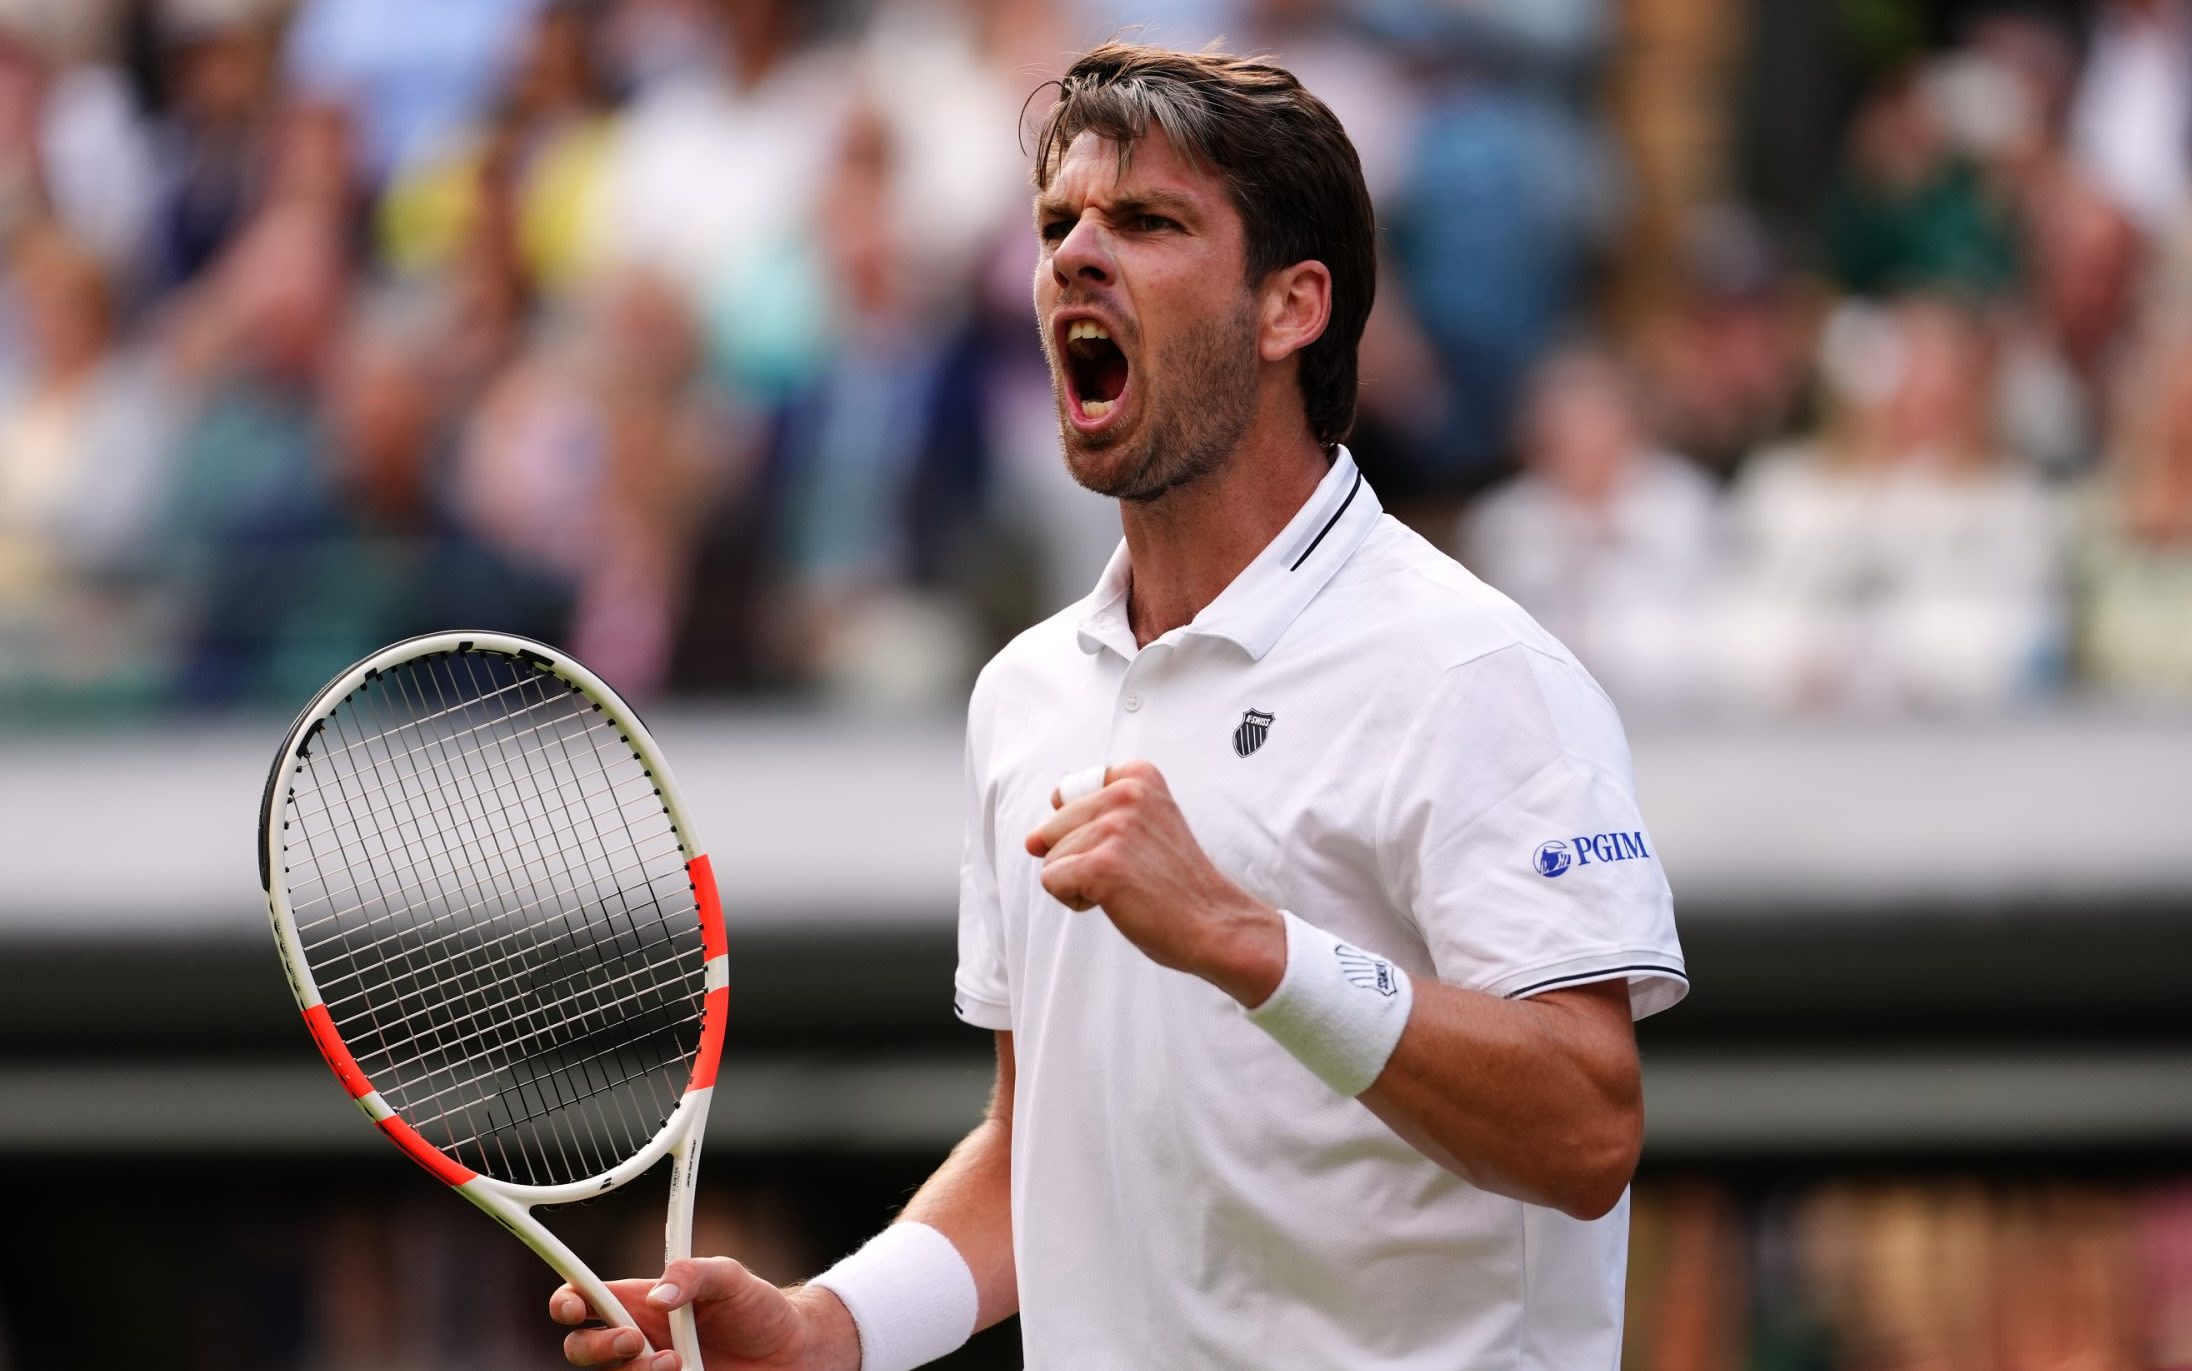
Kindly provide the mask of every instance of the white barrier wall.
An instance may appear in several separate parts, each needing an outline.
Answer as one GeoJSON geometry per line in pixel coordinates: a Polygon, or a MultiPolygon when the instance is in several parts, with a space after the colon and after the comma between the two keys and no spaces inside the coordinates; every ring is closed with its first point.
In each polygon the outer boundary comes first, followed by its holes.
{"type": "MultiPolygon", "coordinates": [[[[1645,812],[1683,912],[1831,912],[1885,903],[1947,906],[2192,895],[2192,717],[2135,717],[2075,711],[1983,720],[1638,727],[1632,737],[1645,812]]],[[[960,818],[960,738],[954,724],[892,725],[801,717],[674,713],[653,719],[712,852],[733,921],[749,928],[831,921],[858,926],[948,923],[954,906],[960,818]]],[[[253,824],[278,725],[51,736],[0,734],[0,935],[98,936],[130,930],[262,934],[253,824]]]]}

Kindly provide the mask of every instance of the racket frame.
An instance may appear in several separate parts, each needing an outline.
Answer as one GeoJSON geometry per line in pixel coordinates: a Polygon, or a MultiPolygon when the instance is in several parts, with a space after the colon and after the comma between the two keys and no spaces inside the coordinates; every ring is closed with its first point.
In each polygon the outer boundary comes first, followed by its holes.
{"type": "MultiPolygon", "coordinates": [[[[512,1232],[587,1299],[595,1314],[607,1323],[638,1329],[630,1313],[588,1265],[530,1212],[536,1207],[579,1202],[619,1189],[670,1155],[672,1168],[665,1232],[665,1263],[690,1258],[697,1170],[728,1014],[728,966],[723,913],[709,858],[698,844],[677,787],[657,744],[636,714],[606,682],[557,649],[529,639],[490,631],[444,631],[394,642],[361,660],[331,681],[301,710],[285,735],[266,783],[260,814],[260,873],[286,978],[317,1049],[357,1105],[402,1152],[512,1232]],[[556,1185],[523,1184],[476,1172],[437,1148],[397,1115],[358,1067],[328,1015],[304,952],[285,882],[278,879],[290,777],[298,774],[324,723],[345,699],[382,672],[431,655],[471,651],[495,653],[520,660],[573,686],[613,724],[652,776],[681,846],[694,888],[706,965],[701,1033],[688,1086],[658,1131],[633,1155],[598,1175],[556,1185]]],[[[670,1313],[673,1346],[687,1371],[703,1367],[690,1303],[670,1313]]],[[[656,1351],[642,1333],[645,1357],[656,1351]]]]}

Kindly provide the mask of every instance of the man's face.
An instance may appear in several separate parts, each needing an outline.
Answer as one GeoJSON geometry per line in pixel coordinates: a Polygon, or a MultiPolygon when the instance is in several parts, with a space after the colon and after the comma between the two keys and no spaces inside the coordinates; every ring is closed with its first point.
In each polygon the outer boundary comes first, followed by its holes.
{"type": "Polygon", "coordinates": [[[1125,500],[1148,501],[1224,465],[1255,415],[1259,374],[1257,301],[1245,282],[1244,227],[1221,181],[1182,158],[1162,133],[1152,129],[1122,170],[1116,145],[1085,133],[1072,143],[1035,208],[1041,250],[1034,278],[1034,301],[1059,408],[1065,460],[1076,481],[1100,494],[1125,500]]]}

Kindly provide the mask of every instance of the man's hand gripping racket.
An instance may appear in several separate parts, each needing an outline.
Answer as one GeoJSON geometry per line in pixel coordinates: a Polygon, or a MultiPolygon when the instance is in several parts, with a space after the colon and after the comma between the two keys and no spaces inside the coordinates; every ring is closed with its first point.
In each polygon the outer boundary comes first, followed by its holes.
{"type": "MultiPolygon", "coordinates": [[[[487,632],[449,632],[399,642],[354,665],[315,695],[286,734],[267,781],[260,814],[262,880],[287,977],[317,1048],[362,1110],[407,1155],[505,1226],[547,1261],[604,1321],[637,1329],[626,1304],[530,1212],[610,1192],[671,1157],[665,1265],[688,1271],[697,1164],[729,1006],[723,918],[711,870],[654,741],[620,697],[584,667],[538,642],[487,632]]],[[[648,1311],[688,1371],[702,1371],[689,1290],[668,1313],[648,1311]]]]}

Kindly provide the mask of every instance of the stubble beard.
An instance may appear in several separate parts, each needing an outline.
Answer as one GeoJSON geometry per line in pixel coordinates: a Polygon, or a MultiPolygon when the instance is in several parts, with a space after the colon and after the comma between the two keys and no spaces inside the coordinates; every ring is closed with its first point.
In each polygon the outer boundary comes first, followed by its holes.
{"type": "Polygon", "coordinates": [[[1234,455],[1256,412],[1258,369],[1254,345],[1254,301],[1245,299],[1235,313],[1199,324],[1157,358],[1145,359],[1146,370],[1166,378],[1162,389],[1143,379],[1137,402],[1144,408],[1139,422],[1122,433],[1091,438],[1078,432],[1066,418],[1065,383],[1058,358],[1051,358],[1064,456],[1070,475],[1085,488],[1104,497],[1146,504],[1223,468],[1234,455]],[[1116,453],[1110,461],[1095,460],[1116,453]]]}

